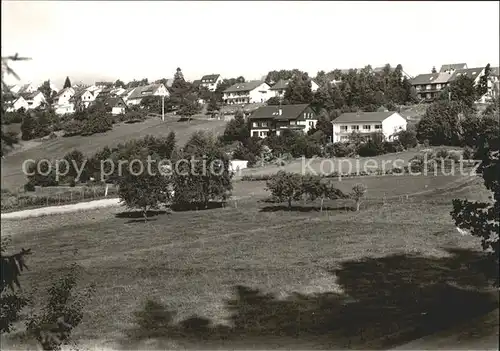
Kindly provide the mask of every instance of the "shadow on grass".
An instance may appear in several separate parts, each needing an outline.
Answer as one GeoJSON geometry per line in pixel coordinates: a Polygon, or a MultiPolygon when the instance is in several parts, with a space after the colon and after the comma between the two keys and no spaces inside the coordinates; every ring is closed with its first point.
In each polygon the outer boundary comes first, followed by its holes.
{"type": "MultiPolygon", "coordinates": [[[[318,206],[298,206],[292,205],[292,208],[285,205],[274,205],[272,206],[266,206],[261,208],[260,212],[277,212],[281,211],[302,212],[311,212],[315,211],[320,212],[322,207],[318,206]]],[[[327,207],[326,206],[321,210],[326,211],[353,211],[353,208],[349,206],[327,207]]]]}
{"type": "Polygon", "coordinates": [[[189,211],[208,210],[222,208],[225,206],[225,202],[221,202],[211,201],[213,202],[209,202],[207,206],[205,208],[205,204],[195,202],[189,203],[173,204],[171,207],[172,210],[178,212],[189,211]]]}
{"type": "Polygon", "coordinates": [[[498,274],[498,268],[493,268],[483,253],[465,250],[450,250],[450,257],[436,258],[408,255],[393,255],[380,258],[369,258],[359,261],[349,261],[342,263],[340,268],[327,271],[335,276],[343,293],[333,292],[310,294],[293,293],[285,299],[244,286],[235,286],[235,298],[226,301],[226,308],[233,313],[229,320],[231,326],[212,323],[209,319],[197,316],[186,319],[179,323],[173,323],[174,314],[160,304],[151,302],[136,317],[136,329],[126,331],[127,338],[122,344],[132,347],[148,337],[163,341],[172,340],[195,349],[220,347],[236,349],[257,348],[342,349],[350,348],[367,349],[385,349],[405,343],[486,313],[498,307],[498,297],[486,290],[490,283],[489,276],[483,273],[491,269],[491,274],[498,274]],[[299,342],[315,341],[305,346],[299,342]]]}
{"type": "MultiPolygon", "coordinates": [[[[115,215],[117,219],[118,218],[122,218],[139,219],[144,220],[144,213],[141,211],[125,211],[119,213],[115,215]]],[[[150,210],[152,211],[147,211],[146,215],[147,217],[148,218],[156,216],[167,213],[167,211],[161,210],[156,211],[150,210]]]]}

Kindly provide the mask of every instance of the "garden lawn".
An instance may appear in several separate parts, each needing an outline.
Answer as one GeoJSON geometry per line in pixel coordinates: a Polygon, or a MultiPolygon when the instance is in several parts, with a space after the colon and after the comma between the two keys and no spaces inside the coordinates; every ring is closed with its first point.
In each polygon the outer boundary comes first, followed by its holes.
{"type": "MultiPolygon", "coordinates": [[[[345,202],[324,204],[330,208],[322,213],[301,208],[292,211],[272,210],[271,204],[259,202],[265,195],[260,193],[223,208],[202,211],[176,212],[153,217],[146,223],[138,219],[122,217],[118,208],[16,221],[2,221],[2,235],[12,234],[11,249],[32,248],[34,252],[28,259],[29,271],[22,276],[23,289],[35,291],[39,302],[50,282],[61,273],[61,267],[75,261],[84,267],[83,284],[96,283],[97,293],[85,310],[85,319],[75,332],[81,343],[92,340],[117,348],[210,349],[220,348],[247,349],[291,348],[306,349],[385,348],[406,342],[454,322],[489,309],[489,300],[479,293],[462,290],[445,283],[485,286],[484,279],[469,262],[481,256],[470,250],[480,249],[478,240],[458,233],[449,214],[453,196],[468,197],[486,194],[479,181],[449,187],[447,192],[425,193],[403,201],[383,203],[374,196],[359,213],[335,209],[345,206],[345,202]],[[213,335],[201,337],[195,332],[163,335],[153,344],[132,338],[127,332],[135,327],[133,312],[139,310],[147,298],[164,303],[168,309],[176,312],[176,322],[195,315],[209,319],[213,325],[230,323],[226,300],[233,297],[237,284],[276,295],[256,301],[242,299],[235,311],[240,330],[229,332],[223,339],[213,335]]],[[[403,184],[417,191],[418,177],[403,177],[393,182],[401,182],[390,195],[398,194],[403,184]]],[[[248,194],[259,182],[236,183],[235,194],[248,194]]],[[[380,188],[390,189],[384,178],[380,180],[380,188]]],[[[372,188],[378,187],[373,179],[372,188]]]]}

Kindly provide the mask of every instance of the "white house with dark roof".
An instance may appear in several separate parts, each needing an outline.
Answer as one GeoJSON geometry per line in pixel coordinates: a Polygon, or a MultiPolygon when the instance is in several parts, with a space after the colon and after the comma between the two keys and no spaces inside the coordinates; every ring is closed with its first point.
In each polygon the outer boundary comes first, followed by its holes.
{"type": "Polygon", "coordinates": [[[6,112],[13,112],[17,111],[22,108],[23,108],[28,111],[29,106],[27,101],[21,96],[17,96],[19,97],[13,97],[13,99],[9,101],[6,101],[6,112]]]}
{"type": "Polygon", "coordinates": [[[349,137],[353,132],[368,135],[375,132],[382,132],[385,138],[388,140],[392,139],[393,135],[401,130],[406,130],[408,121],[397,112],[383,111],[385,112],[363,112],[345,113],[341,115],[336,119],[332,121],[333,127],[333,142],[344,142],[349,140],[349,137]]]}
{"type": "Polygon", "coordinates": [[[75,89],[71,87],[63,89],[55,96],[53,100],[55,111],[55,113],[61,115],[73,113],[75,110],[75,106],[70,100],[75,94],[75,89]]]}
{"type": "Polygon", "coordinates": [[[103,102],[105,106],[109,109],[111,109],[111,114],[114,115],[124,114],[126,110],[127,106],[125,102],[122,98],[118,97],[107,97],[103,102]]]}
{"type": "Polygon", "coordinates": [[[211,74],[209,75],[204,75],[200,80],[199,85],[206,88],[210,91],[215,91],[218,84],[222,83],[222,77],[218,74],[211,74]]]}
{"type": "Polygon", "coordinates": [[[266,102],[271,96],[270,86],[266,82],[258,80],[241,83],[237,83],[226,89],[223,93],[224,97],[223,97],[225,104],[231,105],[232,104],[245,104],[266,102]]]}
{"type": "Polygon", "coordinates": [[[70,98],[69,102],[75,104],[73,105],[78,106],[82,109],[88,108],[93,101],[95,101],[95,96],[91,91],[83,89],[78,90],[80,91],[76,91],[74,95],[70,98]]]}
{"type": "Polygon", "coordinates": [[[36,91],[29,93],[29,92],[18,94],[22,96],[27,103],[28,105],[28,109],[34,109],[46,103],[46,100],[42,92],[38,91],[36,91]]]}
{"type": "Polygon", "coordinates": [[[250,135],[254,137],[264,138],[272,134],[280,135],[283,130],[292,130],[307,133],[310,129],[315,128],[318,118],[316,112],[311,108],[309,104],[299,104],[295,105],[271,106],[262,106],[255,111],[249,116],[250,124],[250,135]]]}
{"type": "Polygon", "coordinates": [[[133,89],[128,96],[126,101],[127,105],[139,105],[144,97],[149,96],[169,96],[169,92],[163,84],[151,84],[144,86],[140,86],[133,89]]]}
{"type": "Polygon", "coordinates": [[[415,89],[419,99],[423,99],[427,101],[432,101],[440,94],[442,90],[450,84],[452,77],[454,73],[443,72],[441,73],[437,73],[421,74],[417,76],[410,81],[412,85],[415,89]]]}

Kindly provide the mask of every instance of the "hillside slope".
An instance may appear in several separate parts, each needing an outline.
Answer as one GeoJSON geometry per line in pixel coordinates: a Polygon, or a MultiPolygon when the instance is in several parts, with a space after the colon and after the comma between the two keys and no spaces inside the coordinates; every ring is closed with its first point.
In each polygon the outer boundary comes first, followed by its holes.
{"type": "Polygon", "coordinates": [[[192,133],[198,130],[212,131],[216,134],[223,132],[226,122],[218,120],[193,120],[190,122],[178,122],[177,119],[167,120],[164,122],[158,119],[150,119],[141,123],[131,124],[116,124],[111,131],[86,137],[78,136],[63,138],[65,137],[39,142],[29,142],[25,145],[2,160],[2,177],[1,184],[2,188],[15,188],[24,184],[26,180],[22,172],[22,165],[25,160],[34,159],[56,159],[61,158],[68,152],[74,149],[77,149],[90,156],[98,150],[106,146],[115,146],[126,141],[141,138],[147,135],[160,136],[166,136],[171,130],[176,133],[177,142],[182,144],[190,137],[192,133]]]}

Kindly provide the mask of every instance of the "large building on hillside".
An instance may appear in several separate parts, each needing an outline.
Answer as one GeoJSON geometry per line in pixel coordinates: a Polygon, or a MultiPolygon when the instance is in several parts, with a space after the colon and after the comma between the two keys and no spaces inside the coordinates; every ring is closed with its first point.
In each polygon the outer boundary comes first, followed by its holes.
{"type": "Polygon", "coordinates": [[[484,68],[479,67],[475,68],[456,68],[461,67],[466,64],[459,64],[455,65],[444,65],[441,68],[441,72],[437,73],[421,74],[412,79],[411,82],[417,93],[418,99],[430,102],[437,98],[442,91],[444,89],[461,76],[467,76],[473,80],[474,84],[478,84],[481,76],[484,75],[484,68]]]}
{"type": "Polygon", "coordinates": [[[406,130],[407,124],[406,119],[396,112],[384,111],[382,112],[362,112],[344,113],[332,122],[333,126],[333,142],[345,142],[349,140],[350,135],[354,132],[363,135],[368,135],[375,132],[381,132],[387,140],[391,140],[393,138],[394,134],[402,130],[406,130]]]}
{"type": "Polygon", "coordinates": [[[202,77],[199,81],[199,86],[207,88],[208,90],[212,92],[216,90],[218,84],[222,83],[222,77],[218,74],[209,74],[211,75],[206,75],[202,77]]]}
{"type": "Polygon", "coordinates": [[[243,83],[237,83],[228,88],[224,90],[223,95],[224,103],[229,105],[234,104],[242,104],[259,103],[266,102],[271,96],[270,86],[264,81],[257,80],[243,83]]]}
{"type": "Polygon", "coordinates": [[[280,135],[283,130],[290,130],[301,131],[306,134],[310,129],[315,128],[318,118],[316,112],[307,104],[299,104],[297,105],[269,106],[260,107],[249,116],[250,124],[250,136],[255,137],[264,138],[273,134],[280,135]]]}

